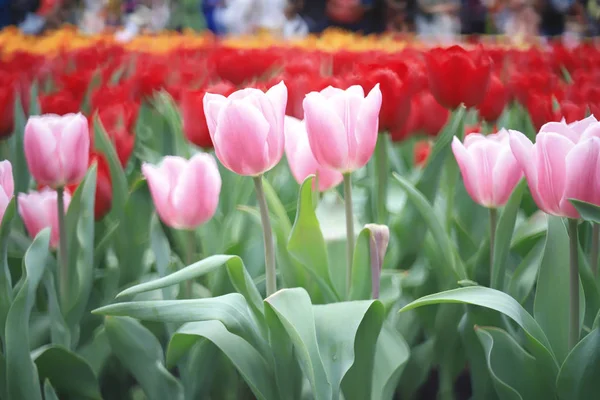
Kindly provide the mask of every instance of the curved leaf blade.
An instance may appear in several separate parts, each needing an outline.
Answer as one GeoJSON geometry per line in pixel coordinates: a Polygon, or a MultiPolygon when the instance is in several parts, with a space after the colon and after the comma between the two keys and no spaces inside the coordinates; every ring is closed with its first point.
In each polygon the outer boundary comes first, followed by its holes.
{"type": "Polygon", "coordinates": [[[558,395],[561,400],[587,400],[595,397],[600,391],[600,381],[598,378],[600,375],[600,329],[596,328],[580,341],[569,354],[561,367],[557,380],[557,389],[558,395]]]}
{"type": "Polygon", "coordinates": [[[398,383],[411,354],[409,347],[400,333],[392,326],[384,323],[383,327],[378,338],[375,353],[375,358],[373,372],[373,381],[370,399],[391,400],[398,386],[398,383]]]}

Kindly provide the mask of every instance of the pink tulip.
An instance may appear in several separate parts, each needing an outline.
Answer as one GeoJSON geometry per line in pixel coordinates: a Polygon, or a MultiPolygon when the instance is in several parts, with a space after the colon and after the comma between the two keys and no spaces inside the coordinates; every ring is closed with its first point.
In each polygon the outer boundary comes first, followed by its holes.
{"type": "Polygon", "coordinates": [[[227,97],[217,94],[207,93],[204,98],[204,110],[210,135],[212,139],[217,157],[226,168],[240,175],[249,176],[258,176],[274,167],[281,159],[284,149],[284,118],[287,101],[287,89],[284,83],[280,82],[265,93],[258,89],[250,88],[237,91],[227,97]]]}
{"type": "Polygon", "coordinates": [[[579,218],[579,214],[568,199],[575,199],[591,203],[600,206],[600,123],[590,118],[586,119],[570,125],[555,123],[544,125],[536,137],[535,145],[522,133],[515,131],[510,131],[510,146],[515,157],[523,169],[532,195],[538,207],[546,213],[558,216],[573,218],[579,218]]]}
{"type": "Polygon", "coordinates": [[[14,194],[14,182],[12,172],[12,166],[10,161],[6,160],[0,162],[0,223],[2,220],[6,209],[14,194]]]}
{"type": "Polygon", "coordinates": [[[47,186],[55,189],[74,184],[78,184],[85,176],[88,166],[90,139],[87,118],[80,113],[78,114],[69,114],[62,116],[51,114],[30,117],[25,127],[24,140],[24,152],[30,172],[39,185],[47,186]]]}
{"type": "Polygon", "coordinates": [[[458,138],[454,137],[452,144],[452,149],[460,169],[467,192],[476,203],[488,208],[495,208],[505,205],[512,192],[523,175],[521,167],[517,162],[511,151],[508,132],[502,128],[498,133],[485,136],[478,133],[469,134],[462,144],[458,138]]]}
{"type": "MultiPolygon", "coordinates": [[[[38,192],[31,192],[28,194],[21,193],[18,197],[18,209],[29,235],[33,238],[43,229],[49,227],[51,228],[50,246],[57,249],[59,242],[59,232],[57,202],[57,192],[46,188],[45,190],[38,192]]],[[[72,197],[66,192],[64,194],[64,208],[66,213],[72,197]]]]}
{"type": "Polygon", "coordinates": [[[320,165],[316,160],[311,150],[304,122],[293,117],[285,116],[285,150],[289,165],[293,176],[300,184],[310,175],[316,175],[318,178],[318,190],[322,192],[334,187],[338,185],[343,179],[343,175],[337,171],[320,165]]]}
{"type": "Polygon", "coordinates": [[[346,90],[329,87],[319,92],[310,92],[303,101],[305,121],[311,149],[316,159],[321,165],[338,171],[342,173],[349,173],[362,167],[368,162],[374,151],[377,139],[379,122],[378,118],[382,100],[382,96],[378,83],[365,98],[363,90],[360,86],[353,86],[346,90]]]}
{"type": "Polygon", "coordinates": [[[211,219],[217,209],[221,187],[221,179],[216,162],[211,155],[204,153],[198,153],[189,160],[174,156],[165,156],[160,165],[156,166],[146,163],[142,164],[142,172],[147,180],[153,200],[159,216],[166,225],[178,229],[194,229],[211,219]]]}

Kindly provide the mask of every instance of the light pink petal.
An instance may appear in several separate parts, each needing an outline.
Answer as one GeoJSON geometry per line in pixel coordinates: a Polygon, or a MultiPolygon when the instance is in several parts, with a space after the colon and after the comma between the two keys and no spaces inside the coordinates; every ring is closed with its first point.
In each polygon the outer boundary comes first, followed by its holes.
{"type": "Polygon", "coordinates": [[[201,189],[201,193],[198,199],[196,207],[196,214],[192,220],[195,226],[199,226],[212,218],[217,210],[222,183],[217,165],[212,156],[205,154],[198,154],[192,158],[190,162],[191,166],[200,172],[198,184],[201,189]]]}
{"type": "Polygon", "coordinates": [[[4,192],[5,191],[0,190],[0,223],[2,222],[4,214],[9,203],[11,198],[7,196],[4,192]]]}
{"type": "MultiPolygon", "coordinates": [[[[51,213],[53,213],[55,219],[57,214],[56,201],[56,192],[52,191],[45,191],[41,192],[32,192],[28,194],[19,194],[18,201],[18,210],[25,226],[30,237],[33,238],[42,230],[47,227],[52,227],[52,217],[51,213]],[[49,208],[46,203],[53,200],[54,209],[49,208]]],[[[51,246],[56,248],[56,240],[53,244],[51,237],[51,246]]]]}
{"type": "Polygon", "coordinates": [[[318,181],[319,191],[323,192],[328,190],[339,185],[343,181],[343,177],[342,173],[332,169],[326,167],[318,166],[316,174],[318,177],[318,181]]]}
{"type": "Polygon", "coordinates": [[[364,91],[362,87],[363,86],[357,85],[352,85],[354,86],[350,86],[345,92],[347,93],[345,94],[357,96],[363,98],[365,97],[364,91]]]}
{"type": "Polygon", "coordinates": [[[169,226],[173,226],[174,222],[174,213],[169,200],[171,188],[174,183],[169,176],[166,168],[162,168],[146,163],[142,164],[142,172],[148,183],[149,188],[156,210],[162,221],[169,226]]]}
{"type": "Polygon", "coordinates": [[[311,151],[305,127],[303,122],[293,117],[286,116],[284,121],[285,127],[285,150],[292,175],[300,185],[308,175],[315,174],[318,167],[318,164],[311,151]]]}
{"type": "Polygon", "coordinates": [[[63,126],[61,134],[59,154],[66,182],[66,184],[78,184],[84,177],[88,168],[90,141],[90,137],[87,119],[81,114],[77,114],[72,117],[64,117],[63,126]]]}
{"type": "Polygon", "coordinates": [[[564,122],[548,122],[541,127],[539,133],[550,133],[548,132],[556,133],[565,137],[572,141],[573,143],[577,143],[579,139],[579,134],[573,130],[564,122]]]}
{"type": "Polygon", "coordinates": [[[214,141],[214,136],[216,132],[216,125],[218,120],[218,116],[221,110],[228,100],[223,96],[219,94],[206,93],[203,98],[203,112],[204,112],[210,136],[214,141]]]}
{"type": "Polygon", "coordinates": [[[574,123],[569,124],[569,127],[579,136],[581,136],[588,127],[599,122],[597,120],[593,115],[590,115],[590,116],[582,120],[573,122],[574,123]]]}
{"type": "Polygon", "coordinates": [[[12,170],[12,165],[9,160],[5,160],[0,162],[0,185],[7,198],[11,199],[14,194],[14,180],[12,170]]]}
{"type": "Polygon", "coordinates": [[[486,140],[486,136],[480,133],[471,133],[464,138],[464,142],[463,143],[464,147],[468,149],[471,145],[477,142],[482,140],[486,140]]]}
{"type": "Polygon", "coordinates": [[[284,118],[286,109],[288,94],[287,88],[282,80],[280,83],[272,87],[266,92],[266,96],[269,100],[272,106],[276,123],[275,125],[271,125],[271,129],[268,136],[267,141],[269,148],[269,157],[270,163],[278,163],[282,156],[284,151],[284,118]]]}
{"type": "Polygon", "coordinates": [[[493,179],[494,185],[493,192],[493,204],[496,206],[504,206],[509,199],[515,187],[523,176],[523,173],[521,167],[515,158],[507,142],[500,151],[493,170],[493,179]]]}
{"type": "Polygon", "coordinates": [[[356,139],[356,156],[352,166],[354,170],[362,167],[367,164],[372,155],[375,148],[378,136],[379,124],[379,114],[382,102],[382,94],[378,84],[376,84],[363,101],[357,114],[354,134],[356,139]]]}
{"type": "Polygon", "coordinates": [[[227,99],[230,100],[241,100],[247,97],[259,95],[264,95],[264,91],[254,88],[243,88],[245,89],[238,90],[232,93],[227,99]]]}
{"type": "Polygon", "coordinates": [[[593,137],[597,137],[600,138],[600,123],[595,123],[589,125],[582,134],[580,140],[580,142],[593,137]]]}
{"type": "Polygon", "coordinates": [[[24,151],[30,173],[39,184],[53,186],[58,182],[64,183],[64,179],[58,155],[58,142],[49,126],[44,123],[43,117],[30,117],[25,127],[24,138],[24,151]]]}
{"type": "Polygon", "coordinates": [[[530,188],[537,186],[537,178],[536,167],[533,161],[534,145],[523,133],[513,130],[509,130],[509,142],[512,153],[523,171],[527,179],[530,188]]]}
{"type": "Polygon", "coordinates": [[[224,166],[238,174],[248,176],[257,176],[272,168],[277,163],[271,164],[268,155],[267,138],[269,134],[270,126],[268,122],[256,107],[243,100],[239,100],[227,104],[220,113],[217,125],[217,132],[213,139],[217,156],[224,166]]]}
{"type": "Polygon", "coordinates": [[[463,178],[465,187],[468,193],[475,202],[482,205],[481,197],[479,193],[479,183],[477,180],[478,175],[477,172],[477,166],[468,151],[457,137],[453,137],[452,149],[463,178]]]}
{"type": "Polygon", "coordinates": [[[594,137],[578,144],[570,151],[566,158],[566,170],[567,180],[561,207],[567,211],[571,217],[578,217],[577,212],[573,209],[568,208],[570,204],[569,199],[576,199],[600,206],[600,193],[598,190],[598,181],[600,177],[598,166],[600,163],[600,138],[594,137]]]}
{"type": "Polygon", "coordinates": [[[165,156],[161,161],[159,167],[165,175],[170,188],[169,191],[173,189],[178,178],[186,167],[188,161],[182,157],[176,156],[165,156]]]}
{"type": "Polygon", "coordinates": [[[575,144],[569,139],[559,134],[553,133],[542,133],[537,136],[536,146],[537,150],[535,156],[534,162],[536,163],[537,181],[537,188],[531,190],[537,190],[540,199],[547,209],[545,211],[557,216],[566,216],[561,207],[561,202],[563,198],[567,182],[566,165],[566,156],[575,144]]]}
{"type": "Polygon", "coordinates": [[[311,149],[314,156],[320,165],[341,171],[347,171],[349,164],[348,145],[347,136],[343,122],[334,111],[326,98],[319,93],[314,92],[308,94],[303,101],[304,113],[304,119],[311,149]]]}
{"type": "Polygon", "coordinates": [[[494,207],[494,188],[496,184],[493,179],[494,178],[493,171],[500,151],[502,147],[492,140],[483,140],[475,143],[467,149],[476,168],[476,180],[478,188],[478,192],[481,204],[487,207],[494,207]]]}
{"type": "Polygon", "coordinates": [[[330,86],[329,86],[324,89],[320,91],[320,93],[324,98],[328,99],[334,96],[345,92],[344,90],[330,86]]]}

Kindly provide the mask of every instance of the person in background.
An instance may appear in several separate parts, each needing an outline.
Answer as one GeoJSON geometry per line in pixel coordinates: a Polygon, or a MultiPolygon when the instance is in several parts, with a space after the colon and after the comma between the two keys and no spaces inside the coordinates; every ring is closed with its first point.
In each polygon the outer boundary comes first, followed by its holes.
{"type": "Polygon", "coordinates": [[[215,19],[215,11],[219,6],[222,2],[222,0],[202,0],[200,6],[206,22],[206,28],[216,35],[220,35],[224,33],[222,27],[218,25],[215,19]]]}
{"type": "Polygon", "coordinates": [[[528,42],[538,35],[539,30],[540,18],[530,0],[508,0],[499,14],[496,23],[498,28],[501,33],[511,38],[514,43],[524,43],[528,42]]]}
{"type": "Polygon", "coordinates": [[[338,27],[347,30],[369,34],[380,33],[384,31],[386,26],[385,19],[385,0],[327,0],[326,7],[326,13],[329,26],[338,27]]]}
{"type": "Polygon", "coordinates": [[[388,32],[407,33],[414,31],[414,18],[416,3],[414,0],[386,0],[387,12],[387,24],[386,29],[388,32]]]}
{"type": "Polygon", "coordinates": [[[417,34],[424,39],[431,39],[444,42],[453,41],[460,32],[460,22],[458,15],[460,8],[460,0],[417,0],[419,11],[415,19],[417,34]]]}
{"type": "Polygon", "coordinates": [[[575,0],[540,0],[538,4],[538,9],[541,17],[540,32],[543,36],[561,36],[565,31],[567,19],[567,15],[574,6],[576,2],[575,0]]]}
{"type": "Polygon", "coordinates": [[[220,26],[227,34],[234,35],[247,35],[256,32],[261,14],[262,8],[259,0],[225,0],[214,10],[214,16],[216,24],[220,26]]]}
{"type": "Polygon", "coordinates": [[[309,29],[308,25],[301,16],[299,12],[303,7],[303,1],[292,1],[294,0],[288,2],[285,11],[286,22],[285,22],[283,30],[283,37],[286,39],[296,39],[306,37],[309,33],[309,29]]]}
{"type": "Polygon", "coordinates": [[[155,33],[164,30],[169,22],[171,14],[168,0],[144,0],[139,3],[134,12],[130,14],[123,29],[119,30],[115,35],[116,40],[122,42],[126,42],[130,41],[143,31],[146,31],[155,33]]]}
{"type": "Polygon", "coordinates": [[[486,34],[488,12],[486,6],[482,0],[462,0],[461,17],[461,24],[462,34],[468,35],[479,34],[486,34]]]}
{"type": "Polygon", "coordinates": [[[11,18],[10,4],[10,0],[0,0],[0,29],[1,29],[12,24],[11,18]]]}
{"type": "Polygon", "coordinates": [[[326,0],[303,0],[303,6],[300,11],[299,10],[300,15],[307,24],[310,33],[320,33],[326,29],[328,21],[327,22],[326,7],[326,0]]]}
{"type": "Polygon", "coordinates": [[[586,7],[588,17],[590,21],[590,36],[600,35],[600,0],[587,0],[586,7]]]}

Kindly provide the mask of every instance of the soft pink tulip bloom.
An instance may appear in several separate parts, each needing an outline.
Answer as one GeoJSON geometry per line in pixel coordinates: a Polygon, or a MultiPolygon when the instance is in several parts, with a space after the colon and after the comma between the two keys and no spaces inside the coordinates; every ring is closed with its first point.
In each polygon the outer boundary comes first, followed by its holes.
{"type": "Polygon", "coordinates": [[[515,131],[510,131],[510,146],[515,157],[523,169],[532,195],[538,207],[546,213],[558,216],[573,218],[579,218],[579,214],[568,199],[575,199],[591,203],[600,206],[600,123],[587,118],[586,119],[570,125],[568,130],[560,123],[544,125],[536,137],[535,145],[522,133],[515,131]]]}
{"type": "Polygon", "coordinates": [[[14,194],[14,183],[12,171],[12,166],[9,160],[5,160],[0,162],[0,223],[2,220],[6,209],[14,194]]]}
{"type": "Polygon", "coordinates": [[[38,184],[54,188],[58,188],[79,183],[84,177],[88,168],[90,140],[87,118],[79,113],[60,116],[52,114],[30,117],[25,127],[24,140],[24,152],[30,172],[38,184]]]}
{"type": "Polygon", "coordinates": [[[316,160],[311,150],[304,122],[294,117],[285,116],[285,151],[292,174],[300,185],[309,175],[316,175],[318,178],[318,190],[322,192],[334,187],[343,181],[343,175],[336,170],[321,166],[316,160]]]}
{"type": "MultiPolygon", "coordinates": [[[[39,192],[31,192],[28,194],[21,193],[18,197],[18,209],[30,237],[34,238],[43,228],[51,227],[50,247],[57,248],[59,243],[59,228],[57,202],[57,194],[55,190],[46,189],[39,192]]],[[[66,213],[72,197],[66,192],[64,194],[64,208],[66,213]]]]}
{"type": "Polygon", "coordinates": [[[311,148],[316,160],[322,165],[336,170],[342,173],[349,173],[363,167],[370,159],[374,151],[378,135],[379,115],[382,100],[382,96],[378,83],[365,98],[363,90],[360,86],[353,86],[345,90],[329,87],[319,92],[312,92],[307,94],[303,102],[305,122],[311,148]]]}
{"type": "Polygon", "coordinates": [[[218,205],[221,186],[221,179],[216,162],[211,155],[204,153],[197,153],[189,160],[174,156],[166,156],[158,166],[146,163],[142,164],[142,172],[147,180],[152,197],[159,216],[166,225],[178,229],[194,229],[211,219],[215,213],[218,205]]]}
{"type": "Polygon", "coordinates": [[[236,91],[227,98],[218,94],[207,93],[204,98],[204,108],[208,129],[214,145],[216,156],[226,168],[240,175],[249,176],[258,176],[271,169],[281,160],[284,150],[284,119],[287,100],[287,87],[281,82],[265,92],[252,88],[236,91]]]}
{"type": "Polygon", "coordinates": [[[505,205],[513,190],[523,176],[521,167],[512,154],[509,142],[509,133],[503,129],[497,133],[485,136],[478,133],[469,134],[464,140],[464,144],[455,136],[453,140],[452,148],[463,178],[466,190],[475,202],[487,208],[494,208],[505,205]]]}

